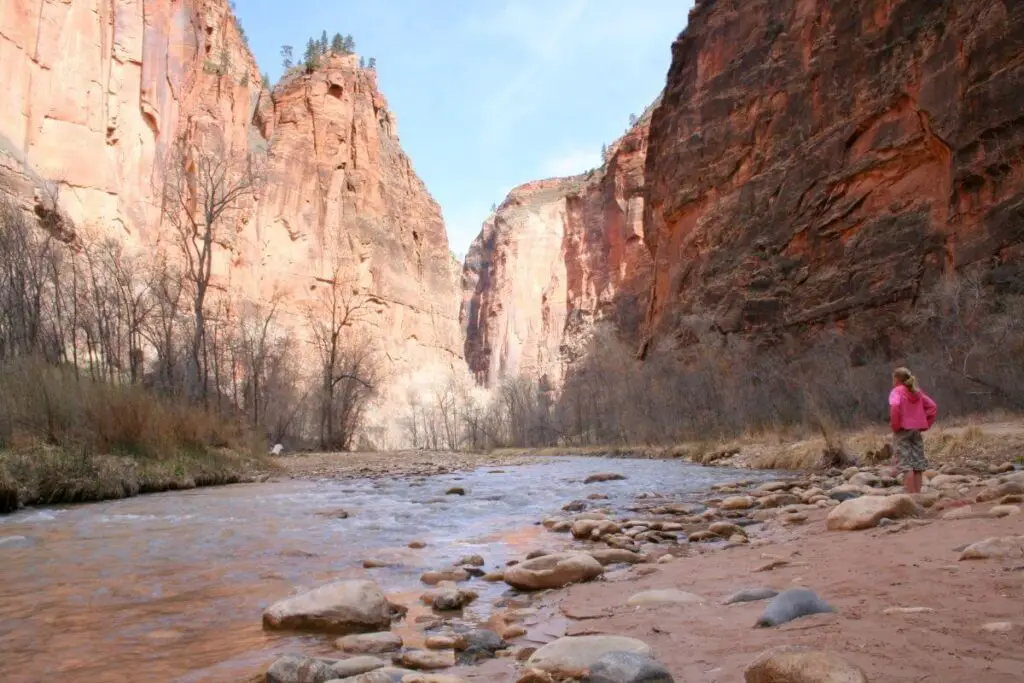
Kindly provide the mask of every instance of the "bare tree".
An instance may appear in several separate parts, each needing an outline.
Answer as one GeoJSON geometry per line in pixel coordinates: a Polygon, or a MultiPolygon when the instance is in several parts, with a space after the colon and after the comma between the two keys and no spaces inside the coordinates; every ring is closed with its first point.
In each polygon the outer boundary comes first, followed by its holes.
{"type": "Polygon", "coordinates": [[[230,227],[264,180],[262,158],[248,153],[227,149],[223,141],[208,141],[201,148],[181,140],[168,154],[164,165],[163,212],[168,221],[174,226],[178,245],[184,260],[184,274],[191,290],[193,325],[188,364],[188,394],[192,401],[205,400],[207,388],[203,358],[207,331],[206,318],[206,301],[210,286],[215,248],[230,246],[230,227]]]}
{"type": "Polygon", "coordinates": [[[370,303],[368,298],[361,295],[355,285],[343,277],[344,264],[340,260],[335,262],[329,279],[317,279],[318,298],[307,310],[307,318],[319,360],[320,388],[320,448],[348,448],[377,381],[376,362],[369,343],[355,334],[354,326],[363,319],[370,303]]]}

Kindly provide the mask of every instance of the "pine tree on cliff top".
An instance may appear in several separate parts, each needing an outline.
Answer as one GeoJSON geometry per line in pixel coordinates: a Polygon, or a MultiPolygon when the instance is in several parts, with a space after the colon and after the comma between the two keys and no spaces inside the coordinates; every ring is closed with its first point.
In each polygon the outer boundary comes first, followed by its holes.
{"type": "Polygon", "coordinates": [[[310,38],[307,43],[304,55],[304,64],[307,71],[311,71],[319,67],[320,61],[320,52],[318,43],[314,39],[310,38]]]}
{"type": "Polygon", "coordinates": [[[329,43],[327,31],[323,29],[318,45],[321,55],[326,55],[328,51],[329,47],[329,43]]]}
{"type": "Polygon", "coordinates": [[[331,51],[335,54],[343,54],[345,50],[344,45],[344,40],[343,36],[339,33],[335,33],[332,40],[331,45],[331,51]]]}
{"type": "Polygon", "coordinates": [[[355,52],[355,42],[353,36],[349,34],[344,37],[343,43],[343,48],[346,53],[350,54],[355,52]]]}
{"type": "Polygon", "coordinates": [[[377,69],[376,68],[376,58],[374,57],[370,57],[368,61],[367,68],[373,70],[377,69]]]}
{"type": "Polygon", "coordinates": [[[293,65],[293,47],[289,45],[283,45],[280,50],[280,54],[282,58],[282,65],[285,71],[291,69],[293,65]]]}

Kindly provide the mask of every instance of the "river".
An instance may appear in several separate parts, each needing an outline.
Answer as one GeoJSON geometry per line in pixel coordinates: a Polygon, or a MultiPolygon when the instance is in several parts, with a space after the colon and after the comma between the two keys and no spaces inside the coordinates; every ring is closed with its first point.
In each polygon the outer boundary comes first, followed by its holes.
{"type": "MultiPolygon", "coordinates": [[[[598,491],[610,497],[601,502],[620,511],[646,490],[684,501],[715,483],[741,478],[735,470],[699,467],[675,461],[562,457],[539,463],[417,479],[285,481],[191,490],[66,508],[29,509],[0,519],[0,666],[5,683],[56,681],[187,683],[245,680],[284,651],[332,654],[331,638],[263,632],[261,610],[276,600],[339,578],[368,576],[412,604],[423,588],[418,579],[424,570],[449,566],[459,556],[478,552],[492,569],[532,549],[564,545],[567,536],[548,533],[535,523],[570,501],[598,491]],[[587,474],[612,470],[628,476],[627,480],[584,485],[587,474]],[[361,567],[365,558],[386,560],[396,566],[369,570],[361,567]],[[465,487],[467,495],[444,495],[453,486],[465,487]],[[406,547],[415,539],[428,544],[418,551],[406,547]]],[[[483,595],[467,618],[483,618],[489,602],[507,587],[472,582],[483,595]]],[[[743,472],[742,478],[761,478],[758,473],[743,472]]]]}

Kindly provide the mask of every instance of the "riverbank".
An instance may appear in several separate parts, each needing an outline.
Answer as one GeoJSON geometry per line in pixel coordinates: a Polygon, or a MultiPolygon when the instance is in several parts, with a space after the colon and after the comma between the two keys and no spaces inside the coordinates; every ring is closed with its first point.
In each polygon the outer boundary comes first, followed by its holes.
{"type": "Polygon", "coordinates": [[[160,456],[97,455],[42,445],[19,451],[0,451],[0,513],[8,513],[27,506],[91,502],[120,499],[142,494],[252,481],[269,474],[275,468],[268,458],[243,454],[227,449],[201,449],[185,450],[160,456]]]}

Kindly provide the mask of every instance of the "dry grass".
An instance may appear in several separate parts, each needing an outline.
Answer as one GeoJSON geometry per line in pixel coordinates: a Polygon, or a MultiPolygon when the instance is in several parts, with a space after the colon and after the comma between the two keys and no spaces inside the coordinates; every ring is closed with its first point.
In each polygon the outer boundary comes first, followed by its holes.
{"type": "Polygon", "coordinates": [[[9,511],[21,505],[71,503],[120,498],[142,493],[239,482],[265,466],[265,448],[243,424],[157,395],[137,386],[118,385],[78,378],[69,370],[28,361],[0,370],[0,511],[9,511]]]}

